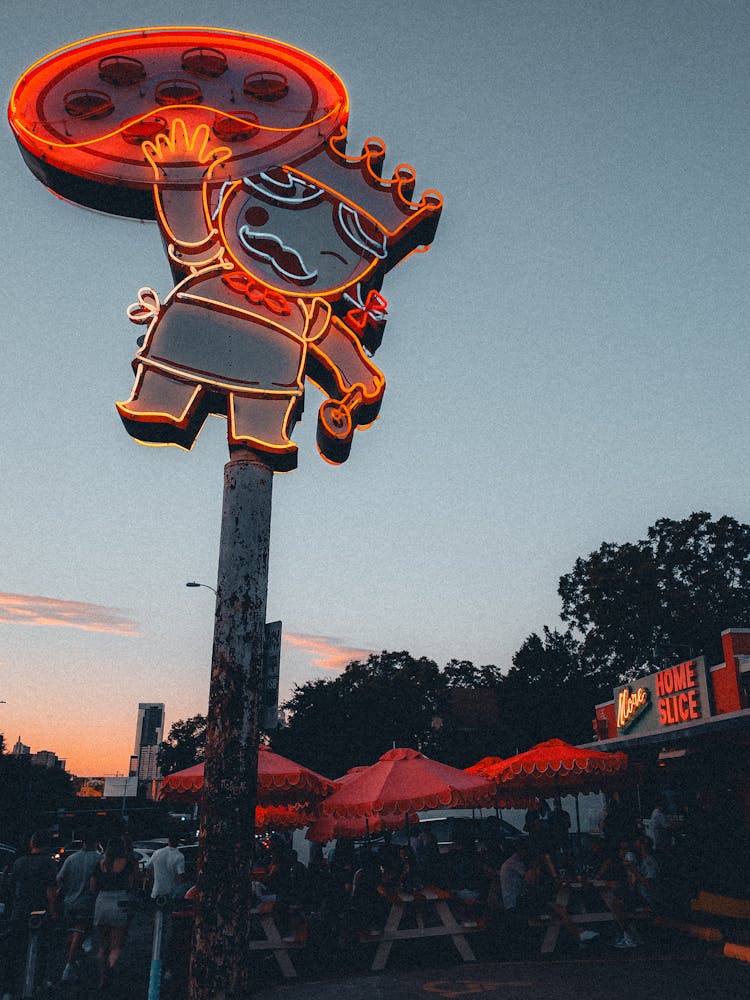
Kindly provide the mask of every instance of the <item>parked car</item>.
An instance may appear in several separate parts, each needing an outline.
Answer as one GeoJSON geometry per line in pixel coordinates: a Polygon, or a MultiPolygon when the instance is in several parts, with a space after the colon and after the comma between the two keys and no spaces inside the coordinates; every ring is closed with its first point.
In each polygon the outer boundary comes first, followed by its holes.
{"type": "MultiPolygon", "coordinates": [[[[510,853],[527,835],[521,830],[509,822],[499,817],[493,816],[474,818],[469,815],[426,815],[420,817],[420,826],[429,828],[436,838],[441,853],[448,853],[456,842],[474,843],[480,840],[490,840],[506,853],[510,853]]],[[[407,844],[407,832],[405,828],[393,832],[391,842],[398,845],[407,844]]]]}
{"type": "Polygon", "coordinates": [[[138,850],[149,856],[156,850],[164,847],[168,845],[168,838],[152,838],[154,839],[139,840],[134,842],[134,849],[138,850]]]}
{"type": "Polygon", "coordinates": [[[182,845],[178,848],[185,858],[185,880],[187,884],[194,885],[197,877],[198,852],[199,848],[197,843],[188,845],[182,845]]]}
{"type": "Polygon", "coordinates": [[[149,852],[133,847],[133,853],[137,859],[140,871],[143,872],[152,852],[149,852]]]}

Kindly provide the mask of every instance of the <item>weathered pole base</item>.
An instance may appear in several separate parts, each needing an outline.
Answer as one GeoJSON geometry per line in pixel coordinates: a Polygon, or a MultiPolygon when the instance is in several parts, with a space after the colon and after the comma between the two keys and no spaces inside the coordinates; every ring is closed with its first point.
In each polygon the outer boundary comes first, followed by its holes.
{"type": "Polygon", "coordinates": [[[247,1000],[250,984],[249,932],[258,748],[258,707],[266,610],[273,474],[261,457],[245,451],[225,465],[223,507],[207,731],[199,858],[197,913],[194,932],[189,991],[190,1000],[247,1000]]]}

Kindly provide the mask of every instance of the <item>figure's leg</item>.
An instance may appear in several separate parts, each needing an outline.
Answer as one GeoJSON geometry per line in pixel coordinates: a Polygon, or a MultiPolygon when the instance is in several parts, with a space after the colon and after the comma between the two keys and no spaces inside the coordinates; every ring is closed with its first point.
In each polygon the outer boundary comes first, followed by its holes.
{"type": "Polygon", "coordinates": [[[100,989],[105,986],[108,968],[109,950],[109,936],[110,930],[108,926],[102,924],[98,925],[99,943],[97,959],[98,969],[98,984],[100,989]]]}
{"type": "Polygon", "coordinates": [[[274,471],[288,471],[297,467],[297,445],[288,438],[297,417],[299,398],[295,395],[253,396],[231,392],[228,398],[227,415],[228,445],[244,447],[264,453],[274,471]]]}
{"type": "Polygon", "coordinates": [[[158,370],[139,363],[131,396],[127,401],[115,403],[122,418],[149,423],[154,422],[169,423],[183,427],[189,422],[189,415],[201,391],[201,386],[175,379],[158,370]]]}
{"type": "Polygon", "coordinates": [[[137,368],[136,377],[130,399],[124,402],[117,402],[116,407],[129,433],[138,440],[154,443],[170,443],[190,448],[206,416],[203,407],[204,390],[201,385],[173,378],[159,370],[142,363],[137,368]]]}
{"type": "Polygon", "coordinates": [[[127,927],[112,927],[110,930],[110,947],[108,961],[108,966],[110,971],[114,969],[120,958],[124,944],[127,931],[127,927]]]}

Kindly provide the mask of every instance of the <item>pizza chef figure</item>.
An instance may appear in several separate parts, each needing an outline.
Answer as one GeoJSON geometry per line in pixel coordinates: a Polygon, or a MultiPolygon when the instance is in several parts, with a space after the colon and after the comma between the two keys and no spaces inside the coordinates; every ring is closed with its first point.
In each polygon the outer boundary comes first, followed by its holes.
{"type": "MultiPolygon", "coordinates": [[[[141,441],[191,447],[208,413],[226,413],[229,445],[261,451],[274,470],[283,471],[296,467],[296,446],[289,436],[302,410],[305,376],[329,394],[319,411],[318,446],[324,458],[339,463],[348,457],[354,428],[376,418],[385,388],[384,376],[368,357],[381,342],[387,303],[378,293],[384,274],[413,250],[430,243],[440,211],[439,195],[429,191],[418,205],[411,203],[413,172],[400,166],[390,182],[379,177],[384,151],[380,140],[368,140],[361,157],[347,158],[332,139],[302,163],[268,168],[253,176],[232,180],[223,168],[232,150],[214,138],[206,123],[192,129],[177,117],[166,132],[141,145],[153,171],[156,214],[177,284],[161,303],[152,288],[140,289],[137,303],[128,310],[131,321],[149,325],[134,361],[135,380],[131,398],[116,405],[129,434],[141,441]]],[[[342,146],[346,134],[343,127],[337,138],[342,146]]]]}

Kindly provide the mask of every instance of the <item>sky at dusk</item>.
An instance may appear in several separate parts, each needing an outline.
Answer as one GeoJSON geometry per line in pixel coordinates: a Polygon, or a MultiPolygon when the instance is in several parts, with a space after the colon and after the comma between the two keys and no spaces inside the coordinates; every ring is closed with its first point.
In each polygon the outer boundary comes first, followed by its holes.
{"type": "MultiPolygon", "coordinates": [[[[416,191],[439,189],[446,201],[433,249],[404,262],[383,283],[390,318],[376,359],[388,381],[379,421],[355,435],[350,461],[338,468],[322,462],[315,447],[317,389],[309,387],[305,416],[296,429],[299,469],[274,481],[268,620],[283,620],[282,698],[305,680],[331,676],[349,660],[386,649],[507,667],[529,633],[559,625],[558,579],[603,542],[636,541],[658,517],[684,518],[697,509],[750,522],[750,497],[746,480],[750,198],[749,172],[750,6],[744,2],[466,0],[464,4],[288,0],[277,5],[132,0],[127,6],[32,0],[0,14],[1,72],[6,103],[17,76],[47,52],[95,33],[162,24],[210,25],[276,38],[311,52],[341,74],[350,96],[349,153],[356,153],[369,135],[386,140],[386,175],[403,161],[417,168],[416,191]]],[[[224,419],[211,418],[192,450],[140,447],[124,430],[113,403],[129,396],[137,329],[124,312],[144,284],[166,295],[172,283],[156,226],[99,215],[53,197],[27,170],[7,125],[0,143],[5,237],[1,432],[0,729],[7,741],[55,751],[77,775],[123,773],[129,764],[139,701],[165,702],[167,723],[206,711],[214,610],[210,589],[184,587],[187,580],[216,584],[223,469],[227,453],[224,419]]]]}

